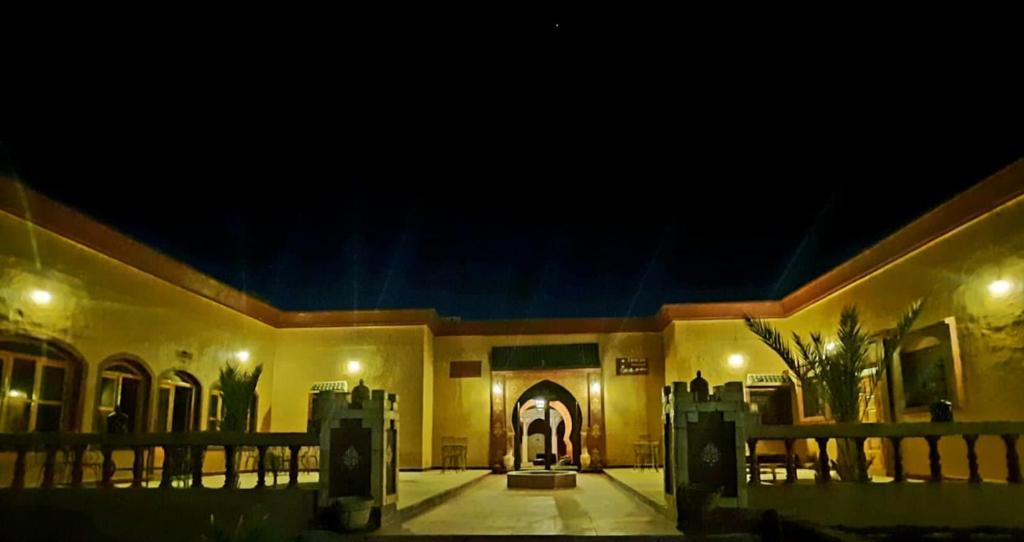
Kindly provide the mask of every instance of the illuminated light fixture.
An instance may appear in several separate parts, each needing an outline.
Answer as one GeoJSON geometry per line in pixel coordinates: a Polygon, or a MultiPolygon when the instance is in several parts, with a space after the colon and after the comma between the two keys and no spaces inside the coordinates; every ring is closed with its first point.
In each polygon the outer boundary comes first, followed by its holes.
{"type": "Polygon", "coordinates": [[[542,398],[538,398],[534,400],[537,407],[537,408],[543,410],[545,407],[546,403],[544,399],[542,398]]]}
{"type": "Polygon", "coordinates": [[[836,350],[837,346],[837,345],[834,341],[830,341],[825,344],[824,348],[826,352],[830,352],[830,353],[836,350]]]}
{"type": "Polygon", "coordinates": [[[502,392],[502,387],[500,383],[495,383],[493,386],[493,392],[496,394],[501,394],[502,392]]]}
{"type": "Polygon", "coordinates": [[[243,363],[247,362],[250,358],[250,353],[245,350],[241,350],[243,351],[238,351],[235,355],[235,356],[239,361],[243,363]]]}
{"type": "Polygon", "coordinates": [[[1009,280],[1001,279],[991,282],[988,286],[989,293],[994,297],[1004,297],[1012,291],[1013,287],[1013,283],[1009,280]]]}
{"type": "Polygon", "coordinates": [[[599,381],[594,381],[593,383],[592,381],[590,388],[592,393],[599,393],[601,389],[601,385],[599,381]]]}
{"type": "Polygon", "coordinates": [[[350,374],[354,374],[359,373],[362,369],[362,365],[360,361],[356,360],[349,360],[346,365],[346,371],[350,374]]]}
{"type": "Polygon", "coordinates": [[[745,359],[743,355],[738,353],[736,354],[732,354],[728,356],[727,361],[728,365],[733,368],[742,368],[745,364],[745,359]]]}
{"type": "Polygon", "coordinates": [[[47,305],[51,302],[53,297],[51,293],[45,290],[36,289],[30,292],[29,296],[32,301],[38,305],[47,305]]]}
{"type": "Polygon", "coordinates": [[[23,398],[27,397],[26,393],[22,391],[13,389],[9,391],[8,396],[12,398],[23,398]]]}

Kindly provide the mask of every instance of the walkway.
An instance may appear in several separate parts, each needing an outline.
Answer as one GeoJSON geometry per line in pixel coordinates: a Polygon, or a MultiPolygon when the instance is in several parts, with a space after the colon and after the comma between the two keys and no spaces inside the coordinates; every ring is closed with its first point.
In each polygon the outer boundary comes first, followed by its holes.
{"type": "Polygon", "coordinates": [[[574,489],[550,490],[510,490],[505,487],[506,481],[504,475],[489,475],[460,494],[442,504],[400,524],[388,525],[376,534],[382,535],[395,534],[498,535],[519,534],[619,535],[634,534],[679,535],[673,522],[619,488],[603,474],[581,474],[578,478],[578,487],[574,489]]]}

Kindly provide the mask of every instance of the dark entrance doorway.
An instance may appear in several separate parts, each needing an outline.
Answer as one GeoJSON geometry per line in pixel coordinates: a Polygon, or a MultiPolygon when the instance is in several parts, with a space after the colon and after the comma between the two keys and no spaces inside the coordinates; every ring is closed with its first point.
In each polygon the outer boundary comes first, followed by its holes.
{"type": "Polygon", "coordinates": [[[581,442],[580,436],[583,420],[582,411],[576,398],[565,388],[549,380],[545,380],[535,384],[522,393],[515,403],[512,412],[514,470],[521,470],[527,461],[538,466],[542,463],[545,469],[550,469],[562,459],[570,466],[578,468],[580,464],[581,442]],[[543,452],[524,458],[524,450],[531,449],[523,443],[531,434],[543,439],[543,452]]]}

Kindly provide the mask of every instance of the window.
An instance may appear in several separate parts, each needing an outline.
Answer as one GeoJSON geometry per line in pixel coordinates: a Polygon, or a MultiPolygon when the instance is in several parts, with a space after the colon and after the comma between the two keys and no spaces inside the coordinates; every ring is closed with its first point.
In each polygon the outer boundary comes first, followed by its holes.
{"type": "MultiPolygon", "coordinates": [[[[220,431],[224,418],[224,407],[223,394],[220,389],[213,389],[210,393],[210,401],[208,411],[207,426],[207,430],[214,431],[220,431]]],[[[258,395],[254,394],[247,413],[246,424],[246,430],[249,432],[256,432],[257,428],[258,412],[258,395]]]]}
{"type": "Polygon", "coordinates": [[[195,377],[183,371],[175,371],[166,374],[160,381],[158,401],[157,431],[170,432],[184,432],[199,430],[199,409],[200,387],[195,377]]]}
{"type": "Polygon", "coordinates": [[[148,396],[150,379],[146,371],[133,362],[127,360],[114,362],[101,372],[96,413],[97,418],[94,427],[97,432],[105,432],[107,428],[107,417],[117,408],[127,416],[129,432],[144,432],[147,427],[148,396]]]}
{"type": "Polygon", "coordinates": [[[899,381],[897,405],[904,410],[926,410],[933,403],[940,400],[947,400],[958,406],[961,398],[961,369],[955,324],[953,317],[943,321],[927,326],[909,333],[903,342],[897,357],[898,369],[896,377],[899,381]]]}
{"type": "Polygon", "coordinates": [[[56,432],[71,426],[70,413],[65,406],[73,404],[74,387],[69,384],[71,373],[68,362],[40,355],[21,353],[20,350],[33,350],[29,348],[18,348],[18,352],[0,351],[0,390],[2,397],[0,420],[0,431],[16,433],[29,432],[56,432]]]}

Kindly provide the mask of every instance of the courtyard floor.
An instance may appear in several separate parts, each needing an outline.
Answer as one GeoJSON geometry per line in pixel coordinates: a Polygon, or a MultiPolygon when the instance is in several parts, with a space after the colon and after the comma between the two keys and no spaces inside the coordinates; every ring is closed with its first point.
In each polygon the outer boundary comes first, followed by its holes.
{"type": "Polygon", "coordinates": [[[579,474],[577,487],[573,489],[543,490],[507,489],[505,475],[489,475],[444,503],[401,523],[386,526],[377,533],[381,535],[403,534],[488,535],[528,534],[557,535],[623,535],[632,534],[679,535],[674,523],[632,495],[619,488],[605,474],[579,474]]]}

